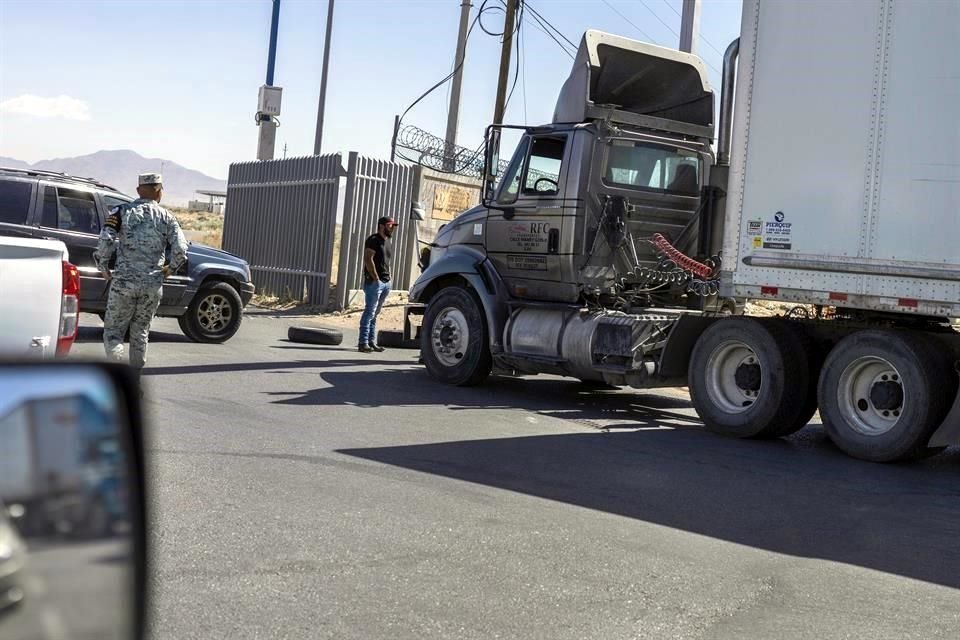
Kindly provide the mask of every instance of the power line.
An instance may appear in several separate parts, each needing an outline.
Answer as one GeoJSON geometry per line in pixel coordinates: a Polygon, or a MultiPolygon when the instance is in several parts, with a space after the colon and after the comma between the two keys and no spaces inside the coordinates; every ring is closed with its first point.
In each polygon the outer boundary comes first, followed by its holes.
{"type": "Polygon", "coordinates": [[[520,74],[521,63],[520,56],[520,37],[525,3],[519,2],[519,11],[517,15],[517,22],[514,34],[516,53],[514,81],[504,103],[504,113],[505,113],[516,88],[520,74]]]}
{"type": "Polygon", "coordinates": [[[523,4],[530,9],[535,18],[544,23],[568,43],[574,50],[578,50],[578,46],[561,32],[540,14],[528,1],[524,0],[523,4]]]}
{"type": "Polygon", "coordinates": [[[572,60],[576,56],[568,49],[567,45],[563,44],[559,39],[550,32],[547,29],[543,24],[539,22],[535,15],[532,24],[545,35],[556,43],[564,53],[566,53],[572,60]]]}
{"type": "MultiPolygon", "coordinates": [[[[724,54],[701,32],[697,34],[699,39],[704,41],[704,43],[711,47],[716,53],[722,57],[724,54]]],[[[668,6],[676,15],[682,19],[682,14],[667,0],[662,0],[662,2],[668,6]]]]}
{"type": "MultiPolygon", "coordinates": [[[[453,78],[466,61],[466,54],[453,71],[432,86],[409,105],[402,113],[400,117],[401,122],[408,112],[421,101],[439,87],[453,78]]],[[[482,15],[486,12],[493,10],[500,10],[497,6],[487,7],[487,4],[492,0],[484,0],[469,27],[465,40],[465,47],[474,28],[481,20],[482,15]]],[[[492,33],[488,31],[481,25],[481,29],[491,35],[502,37],[504,33],[492,33]]]]}
{"type": "Polygon", "coordinates": [[[649,41],[662,46],[658,40],[646,32],[628,18],[607,0],[602,0],[608,7],[640,33],[644,37],[649,41]]]}
{"type": "MultiPolygon", "coordinates": [[[[665,46],[658,40],[653,37],[642,29],[621,12],[607,0],[602,0],[606,5],[624,20],[638,31],[642,35],[650,41],[661,46],[665,46]]],[[[679,35],[668,25],[642,0],[641,1],[645,7],[652,13],[669,29],[679,38],[679,35]]],[[[719,69],[704,58],[701,58],[706,65],[715,72],[722,75],[719,69]]]]}
{"type": "Polygon", "coordinates": [[[662,24],[669,30],[678,38],[680,37],[679,33],[673,29],[670,25],[661,18],[658,13],[653,10],[646,2],[645,0],[639,0],[644,7],[662,24]]]}
{"type": "Polygon", "coordinates": [[[682,19],[682,16],[680,12],[678,12],[676,8],[666,0],[662,0],[676,15],[682,19]]]}

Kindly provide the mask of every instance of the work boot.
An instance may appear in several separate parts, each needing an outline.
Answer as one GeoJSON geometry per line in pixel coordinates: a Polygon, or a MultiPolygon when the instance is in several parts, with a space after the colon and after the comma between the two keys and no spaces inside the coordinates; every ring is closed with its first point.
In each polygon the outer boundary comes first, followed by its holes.
{"type": "Polygon", "coordinates": [[[369,345],[372,350],[376,352],[384,352],[385,350],[384,348],[378,345],[374,344],[369,345]]]}
{"type": "Polygon", "coordinates": [[[359,352],[364,353],[372,353],[373,351],[373,347],[372,349],[370,345],[363,344],[365,345],[359,345],[358,350],[359,352]]]}

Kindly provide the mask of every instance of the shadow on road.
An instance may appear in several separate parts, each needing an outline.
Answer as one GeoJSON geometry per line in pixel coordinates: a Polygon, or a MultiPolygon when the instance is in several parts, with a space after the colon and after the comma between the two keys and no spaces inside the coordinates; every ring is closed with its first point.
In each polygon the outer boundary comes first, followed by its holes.
{"type": "Polygon", "coordinates": [[[346,455],[602,511],[778,553],[846,563],[956,588],[960,587],[960,488],[960,453],[952,451],[938,460],[912,466],[885,466],[855,461],[826,446],[796,447],[785,441],[762,442],[726,440],[695,429],[552,435],[377,448],[340,450],[346,455]]]}
{"type": "MultiPolygon", "coordinates": [[[[542,415],[586,422],[603,420],[603,428],[620,428],[661,427],[660,420],[670,419],[698,425],[699,420],[692,414],[690,400],[647,392],[598,391],[595,386],[558,378],[526,379],[492,378],[482,386],[469,388],[446,386],[431,379],[422,367],[410,367],[401,362],[394,362],[399,368],[371,370],[322,372],[321,377],[327,386],[303,392],[275,391],[265,393],[278,398],[273,403],[289,405],[325,406],[349,404],[360,407],[443,405],[450,411],[485,408],[519,408],[537,412],[542,415]],[[687,416],[677,410],[687,410],[687,416]],[[621,418],[625,424],[616,424],[621,418]]],[[[367,361],[357,360],[358,365],[367,361]]]]}
{"type": "Polygon", "coordinates": [[[477,388],[446,387],[431,380],[422,369],[405,367],[374,371],[328,371],[320,374],[327,386],[302,393],[272,392],[278,404],[320,406],[348,403],[368,407],[438,405],[433,420],[448,422],[451,437],[463,436],[454,411],[481,408],[523,408],[543,415],[630,430],[460,441],[408,446],[339,450],[342,454],[404,468],[498,488],[624,516],[782,554],[842,562],[960,589],[960,447],[913,465],[880,465],[853,460],[835,449],[818,426],[810,426],[789,438],[770,441],[731,440],[715,436],[696,426],[687,399],[641,392],[592,390],[582,384],[553,378],[520,380],[495,379],[477,388]]]}
{"type": "Polygon", "coordinates": [[[192,365],[153,367],[148,366],[144,370],[144,375],[156,376],[163,375],[180,375],[237,372],[250,371],[268,371],[289,369],[347,367],[370,365],[378,365],[387,366],[397,364],[393,361],[361,359],[353,360],[315,360],[293,361],[270,361],[235,363],[226,363],[203,365],[192,365]]]}

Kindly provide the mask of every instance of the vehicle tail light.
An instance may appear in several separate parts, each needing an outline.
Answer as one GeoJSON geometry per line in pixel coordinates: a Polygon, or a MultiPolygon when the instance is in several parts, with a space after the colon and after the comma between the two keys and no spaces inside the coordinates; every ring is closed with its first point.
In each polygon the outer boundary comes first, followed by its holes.
{"type": "Polygon", "coordinates": [[[78,334],[79,322],[80,280],[79,271],[76,266],[64,260],[62,264],[62,287],[61,318],[56,352],[58,356],[64,356],[68,354],[78,334]]]}

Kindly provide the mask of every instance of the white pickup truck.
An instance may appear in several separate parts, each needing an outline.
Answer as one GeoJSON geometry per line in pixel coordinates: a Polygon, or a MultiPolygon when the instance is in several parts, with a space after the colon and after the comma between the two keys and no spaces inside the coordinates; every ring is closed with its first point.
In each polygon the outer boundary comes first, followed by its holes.
{"type": "Polygon", "coordinates": [[[78,270],[70,261],[64,242],[0,236],[0,357],[44,357],[65,356],[69,351],[78,333],[80,280],[78,270]]]}

